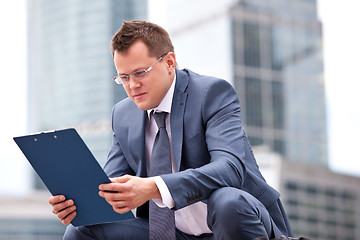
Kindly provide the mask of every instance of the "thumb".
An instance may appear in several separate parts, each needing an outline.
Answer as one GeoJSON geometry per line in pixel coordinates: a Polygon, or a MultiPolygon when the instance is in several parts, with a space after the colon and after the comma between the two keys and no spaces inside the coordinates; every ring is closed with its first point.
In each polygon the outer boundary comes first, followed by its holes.
{"type": "Polygon", "coordinates": [[[120,177],[110,178],[110,180],[114,183],[124,183],[130,180],[133,176],[129,175],[124,175],[120,177]]]}

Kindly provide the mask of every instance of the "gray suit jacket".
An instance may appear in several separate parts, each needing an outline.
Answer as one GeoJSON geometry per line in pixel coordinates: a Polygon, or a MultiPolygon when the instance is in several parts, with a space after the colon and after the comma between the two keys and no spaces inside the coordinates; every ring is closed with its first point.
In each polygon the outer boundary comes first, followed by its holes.
{"type": "MultiPolygon", "coordinates": [[[[185,69],[176,71],[177,78],[174,93],[170,119],[173,149],[178,173],[163,175],[161,176],[168,187],[175,202],[174,210],[179,209],[199,201],[206,201],[211,193],[215,190],[222,187],[232,187],[244,190],[262,202],[269,212],[274,222],[283,234],[291,234],[291,230],[279,199],[280,194],[266,183],[259,170],[244,129],[241,124],[240,111],[240,106],[237,95],[231,85],[224,80],[197,74],[185,69]]],[[[112,177],[130,174],[146,178],[145,139],[146,111],[141,110],[128,98],[115,105],[112,115],[113,143],[107,162],[104,168],[106,173],[112,177]]],[[[138,208],[138,216],[147,217],[147,205],[138,208]]]]}

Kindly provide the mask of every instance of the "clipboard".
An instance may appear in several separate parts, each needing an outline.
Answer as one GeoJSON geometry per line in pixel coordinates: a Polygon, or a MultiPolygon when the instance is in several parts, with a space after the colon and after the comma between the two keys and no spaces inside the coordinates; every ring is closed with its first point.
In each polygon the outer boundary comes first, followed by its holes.
{"type": "Polygon", "coordinates": [[[13,137],[14,140],[52,195],[65,195],[66,198],[74,200],[77,214],[71,223],[74,226],[92,225],[96,224],[123,220],[133,218],[134,216],[131,211],[127,213],[123,214],[116,213],[110,204],[103,198],[98,195],[99,190],[98,185],[111,182],[95,158],[77,132],[73,127],[68,129],[58,130],[17,137],[13,137]]]}

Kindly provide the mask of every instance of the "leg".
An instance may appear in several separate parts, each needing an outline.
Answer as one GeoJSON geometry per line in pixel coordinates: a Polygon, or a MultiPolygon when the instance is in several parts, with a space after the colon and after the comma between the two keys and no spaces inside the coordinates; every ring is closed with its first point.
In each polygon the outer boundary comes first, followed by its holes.
{"type": "Polygon", "coordinates": [[[177,229],[176,230],[176,239],[179,240],[213,240],[214,238],[213,239],[213,234],[204,234],[200,236],[198,236],[188,235],[184,233],[177,229]]]}
{"type": "Polygon", "coordinates": [[[198,236],[189,235],[180,231],[181,230],[176,229],[176,240],[213,240],[214,238],[212,234],[208,234],[206,233],[202,235],[198,236]]]}
{"type": "Polygon", "coordinates": [[[251,240],[257,237],[262,236],[266,237],[266,239],[270,238],[272,229],[270,215],[262,203],[248,193],[238,189],[229,187],[221,188],[213,192],[210,197],[208,203],[208,224],[214,235],[214,239],[224,239],[228,240],[233,239],[251,240]]]}
{"type": "MultiPolygon", "coordinates": [[[[145,240],[149,238],[148,234],[148,219],[137,218],[129,220],[118,222],[103,224],[88,226],[75,227],[71,225],[68,226],[64,235],[64,240],[92,240],[96,239],[101,240],[140,240],[138,239],[145,240]]],[[[176,238],[179,240],[209,240],[213,239],[211,235],[206,234],[198,237],[185,234],[178,230],[176,230],[176,238]]]]}
{"type": "Polygon", "coordinates": [[[141,218],[132,219],[118,222],[102,224],[87,226],[75,227],[71,225],[68,226],[64,235],[63,240],[91,240],[95,239],[108,240],[114,239],[119,240],[127,240],[148,239],[148,220],[141,218]]]}

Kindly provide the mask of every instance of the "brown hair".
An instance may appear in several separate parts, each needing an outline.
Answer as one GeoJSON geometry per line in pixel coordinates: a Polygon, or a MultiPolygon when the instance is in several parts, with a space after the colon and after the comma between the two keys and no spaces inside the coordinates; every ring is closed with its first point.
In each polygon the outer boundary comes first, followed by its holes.
{"type": "Polygon", "coordinates": [[[127,51],[134,42],[138,40],[142,40],[148,48],[150,57],[159,57],[163,54],[169,52],[174,52],[174,48],[171,41],[170,37],[167,31],[161,27],[155,24],[145,21],[136,20],[132,21],[124,21],[121,27],[118,31],[112,38],[110,45],[110,48],[113,58],[115,51],[126,53],[127,51]]]}

